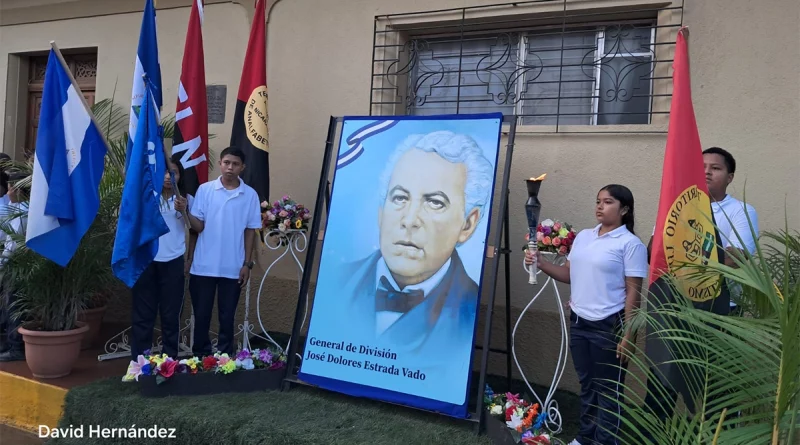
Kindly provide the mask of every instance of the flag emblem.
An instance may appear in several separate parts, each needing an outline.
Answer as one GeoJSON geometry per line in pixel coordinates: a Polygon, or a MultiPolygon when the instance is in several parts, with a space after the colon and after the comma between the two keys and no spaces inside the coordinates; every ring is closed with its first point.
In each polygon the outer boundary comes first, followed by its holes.
{"type": "Polygon", "coordinates": [[[254,89],[251,94],[244,114],[246,129],[246,133],[253,146],[264,151],[268,151],[268,123],[267,104],[268,96],[267,87],[263,85],[254,89]]]}
{"type": "Polygon", "coordinates": [[[712,276],[698,277],[696,273],[682,267],[687,264],[703,265],[707,264],[710,258],[717,258],[718,253],[713,225],[713,221],[709,219],[710,199],[706,192],[693,185],[684,190],[674,201],[671,206],[664,222],[663,237],[663,244],[664,254],[670,269],[684,288],[685,294],[695,302],[704,302],[717,297],[720,292],[720,282],[712,276]]]}

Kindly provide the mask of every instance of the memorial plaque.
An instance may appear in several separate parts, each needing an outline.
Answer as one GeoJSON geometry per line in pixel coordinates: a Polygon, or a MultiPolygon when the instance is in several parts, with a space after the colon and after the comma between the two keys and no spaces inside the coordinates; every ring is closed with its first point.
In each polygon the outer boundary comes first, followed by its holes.
{"type": "Polygon", "coordinates": [[[223,124],[225,119],[226,105],[227,85],[209,85],[206,87],[207,93],[208,119],[208,124],[223,124]]]}

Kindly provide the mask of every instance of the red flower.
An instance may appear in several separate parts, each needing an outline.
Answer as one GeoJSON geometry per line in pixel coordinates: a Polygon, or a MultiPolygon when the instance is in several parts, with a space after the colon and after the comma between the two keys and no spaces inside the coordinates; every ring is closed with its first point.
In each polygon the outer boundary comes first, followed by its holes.
{"type": "Polygon", "coordinates": [[[506,410],[506,421],[510,421],[511,419],[511,417],[516,408],[513,405],[506,410]]]}
{"type": "Polygon", "coordinates": [[[159,374],[166,378],[170,378],[174,374],[176,367],[178,363],[177,361],[169,361],[162,363],[159,374]]]}
{"type": "Polygon", "coordinates": [[[558,253],[562,255],[566,255],[568,251],[566,246],[562,245],[559,249],[558,253]]]}
{"type": "Polygon", "coordinates": [[[216,367],[217,363],[217,361],[215,357],[212,356],[208,356],[203,359],[202,363],[203,369],[207,371],[211,370],[216,367]]]}
{"type": "Polygon", "coordinates": [[[567,247],[573,244],[573,240],[568,237],[562,239],[562,245],[567,246],[567,247]]]}
{"type": "Polygon", "coordinates": [[[575,232],[571,231],[568,234],[567,238],[572,241],[573,240],[574,240],[576,236],[575,232]]]}
{"type": "Polygon", "coordinates": [[[196,367],[194,368],[190,368],[190,373],[193,374],[197,374],[197,373],[199,369],[200,368],[196,367]]]}
{"type": "Polygon", "coordinates": [[[522,438],[522,443],[528,445],[550,445],[550,442],[545,436],[542,435],[538,436],[531,436],[522,438]]]}

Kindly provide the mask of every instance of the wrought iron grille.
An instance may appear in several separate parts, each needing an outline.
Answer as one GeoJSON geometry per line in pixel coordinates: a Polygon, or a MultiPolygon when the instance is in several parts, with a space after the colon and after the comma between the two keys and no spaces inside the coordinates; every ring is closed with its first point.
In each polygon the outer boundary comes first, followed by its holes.
{"type": "Polygon", "coordinates": [[[635,125],[631,127],[618,127],[620,131],[651,132],[641,125],[666,123],[671,95],[671,67],[676,34],[683,21],[683,0],[655,2],[644,0],[626,6],[627,0],[530,0],[505,4],[375,16],[370,107],[374,115],[417,115],[498,112],[517,116],[521,125],[538,125],[544,132],[587,131],[573,126],[635,125]]]}

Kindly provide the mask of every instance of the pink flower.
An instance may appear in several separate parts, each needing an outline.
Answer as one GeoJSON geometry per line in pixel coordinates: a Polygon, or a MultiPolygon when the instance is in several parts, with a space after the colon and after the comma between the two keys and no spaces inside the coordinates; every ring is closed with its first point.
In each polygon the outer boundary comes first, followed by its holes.
{"type": "Polygon", "coordinates": [[[548,246],[551,245],[552,245],[552,241],[550,237],[549,236],[545,236],[542,241],[544,245],[548,246]]]}
{"type": "Polygon", "coordinates": [[[537,242],[542,242],[544,238],[544,236],[541,232],[537,232],[536,239],[537,242]]]}
{"type": "Polygon", "coordinates": [[[562,240],[561,238],[556,236],[557,237],[553,237],[552,241],[552,245],[556,247],[560,246],[562,242],[562,240]]]}
{"type": "Polygon", "coordinates": [[[275,214],[271,212],[267,212],[267,219],[270,221],[275,221],[276,219],[276,218],[275,214]]]}
{"type": "Polygon", "coordinates": [[[281,210],[278,215],[279,216],[283,218],[287,217],[288,216],[288,212],[285,210],[281,210]]]}
{"type": "Polygon", "coordinates": [[[266,201],[261,202],[260,205],[262,209],[265,209],[269,207],[270,206],[268,201],[264,200],[266,201]]]}
{"type": "Polygon", "coordinates": [[[308,213],[304,213],[306,214],[303,214],[302,218],[305,220],[307,220],[311,219],[311,215],[308,213]]]}
{"type": "Polygon", "coordinates": [[[556,222],[553,226],[553,230],[556,232],[558,232],[561,228],[562,227],[560,223],[556,222]]]}
{"type": "Polygon", "coordinates": [[[563,245],[559,248],[558,253],[562,255],[566,255],[567,253],[567,246],[563,245]]]}

